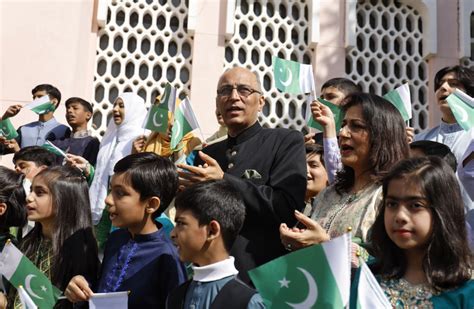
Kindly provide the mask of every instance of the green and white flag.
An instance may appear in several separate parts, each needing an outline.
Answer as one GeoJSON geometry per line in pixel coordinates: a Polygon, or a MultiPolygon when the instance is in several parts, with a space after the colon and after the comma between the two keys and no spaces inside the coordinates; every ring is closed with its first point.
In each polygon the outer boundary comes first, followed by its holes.
{"type": "MultiPolygon", "coordinates": [[[[340,107],[328,101],[318,97],[318,101],[330,108],[334,116],[334,119],[336,127],[336,132],[339,132],[344,115],[340,107]]],[[[317,129],[321,131],[323,131],[323,127],[317,122],[313,119],[311,111],[311,107],[310,105],[313,100],[311,95],[308,101],[307,102],[307,106],[305,119],[307,123],[308,126],[317,129]]]]}
{"type": "Polygon", "coordinates": [[[9,118],[6,119],[1,121],[0,122],[0,136],[4,136],[7,140],[10,140],[15,138],[19,135],[18,134],[14,127],[9,118]]]}
{"type": "Polygon", "coordinates": [[[185,135],[190,132],[200,127],[192,109],[190,100],[186,96],[186,99],[179,104],[177,109],[175,113],[173,126],[172,128],[171,141],[170,143],[171,149],[176,149],[176,147],[185,135]]]}
{"type": "Polygon", "coordinates": [[[356,275],[357,287],[357,293],[355,303],[354,305],[353,301],[354,295],[351,295],[351,308],[358,309],[370,309],[374,308],[381,309],[391,309],[392,307],[381,287],[372,273],[364,261],[362,264],[356,275]]]}
{"type": "Polygon", "coordinates": [[[411,105],[410,88],[407,82],[399,87],[389,92],[383,96],[387,100],[393,104],[399,111],[403,117],[404,121],[409,121],[412,117],[412,110],[411,105]]]}
{"type": "Polygon", "coordinates": [[[350,282],[350,232],[323,244],[315,245],[299,250],[278,258],[254,269],[249,272],[251,279],[264,301],[267,308],[342,308],[349,304],[350,282]]]}
{"type": "Polygon", "coordinates": [[[463,129],[467,131],[474,127],[474,99],[459,89],[455,89],[453,93],[446,98],[446,100],[455,118],[458,123],[463,129]]]}
{"type": "Polygon", "coordinates": [[[61,293],[50,281],[43,272],[42,272],[27,258],[10,242],[7,242],[0,256],[0,274],[4,276],[14,287],[18,288],[22,286],[33,301],[39,308],[53,308],[57,300],[61,293]]]}
{"type": "Polygon", "coordinates": [[[148,115],[145,122],[145,128],[156,132],[166,133],[168,126],[168,112],[174,113],[175,109],[177,92],[175,88],[168,83],[165,87],[165,91],[160,101],[160,104],[153,104],[149,110],[148,115]]]}
{"type": "Polygon", "coordinates": [[[20,300],[23,308],[26,309],[34,309],[38,308],[31,298],[25,290],[22,285],[20,285],[17,290],[19,295],[20,300]]]}
{"type": "Polygon", "coordinates": [[[273,57],[273,69],[275,84],[276,88],[283,92],[291,94],[301,94],[313,92],[315,86],[314,83],[314,78],[312,66],[309,64],[303,64],[293,61],[285,60],[277,57],[273,57]]]}
{"type": "Polygon", "coordinates": [[[32,102],[24,106],[26,108],[31,110],[37,114],[39,115],[47,113],[55,110],[55,108],[54,104],[50,102],[50,99],[48,95],[46,95],[36,99],[32,102]]]}
{"type": "Polygon", "coordinates": [[[51,141],[46,141],[45,144],[42,145],[43,148],[59,156],[61,156],[65,158],[67,157],[65,152],[55,145],[50,142],[51,141]]]}

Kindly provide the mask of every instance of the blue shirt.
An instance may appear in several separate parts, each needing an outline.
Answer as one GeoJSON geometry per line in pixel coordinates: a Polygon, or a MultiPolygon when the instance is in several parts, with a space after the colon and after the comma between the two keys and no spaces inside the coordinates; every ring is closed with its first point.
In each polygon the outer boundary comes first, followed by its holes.
{"type": "Polygon", "coordinates": [[[128,302],[128,308],[164,308],[168,293],[181,284],[186,280],[185,269],[178,256],[177,250],[163,229],[147,235],[136,235],[133,239],[127,229],[120,229],[113,232],[106,243],[101,273],[96,291],[100,293],[119,291],[130,291],[128,302]]]}
{"type": "Polygon", "coordinates": [[[63,138],[71,130],[66,125],[60,124],[54,117],[46,122],[37,121],[29,123],[20,127],[18,130],[19,135],[17,139],[18,145],[22,148],[29,146],[42,146],[46,140],[53,140],[63,138]]]}

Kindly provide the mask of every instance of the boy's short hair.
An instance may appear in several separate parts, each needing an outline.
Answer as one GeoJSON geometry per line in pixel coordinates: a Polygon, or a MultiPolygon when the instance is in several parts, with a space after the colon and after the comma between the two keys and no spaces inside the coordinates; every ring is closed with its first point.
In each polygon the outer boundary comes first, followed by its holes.
{"type": "Polygon", "coordinates": [[[219,223],[225,248],[229,252],[243,224],[245,217],[245,208],[243,200],[237,190],[226,180],[212,180],[199,183],[189,187],[177,195],[175,202],[176,209],[182,211],[189,210],[198,221],[200,225],[208,225],[213,219],[219,223]]]}
{"type": "Polygon", "coordinates": [[[68,108],[69,105],[73,103],[78,103],[83,106],[85,110],[91,113],[93,113],[93,109],[91,104],[87,101],[81,98],[77,97],[72,97],[68,99],[67,99],[65,103],[66,108],[68,108]]]}
{"type": "Polygon", "coordinates": [[[442,83],[442,79],[445,75],[449,73],[453,73],[465,89],[465,92],[470,96],[474,96],[474,70],[470,69],[470,68],[457,65],[445,67],[439,70],[436,74],[434,80],[434,88],[435,92],[441,87],[442,83]]]}
{"type": "Polygon", "coordinates": [[[438,142],[426,140],[421,140],[413,142],[409,145],[411,149],[418,149],[422,151],[426,156],[434,156],[438,157],[442,159],[452,168],[455,173],[457,169],[457,161],[455,156],[452,152],[450,148],[446,145],[438,142]]]}
{"type": "Polygon", "coordinates": [[[39,91],[45,91],[49,96],[58,100],[58,104],[60,103],[61,99],[61,94],[59,90],[55,87],[49,84],[42,84],[35,86],[31,91],[32,95],[39,91]]]}
{"type": "Polygon", "coordinates": [[[144,152],[126,156],[117,162],[114,168],[114,173],[117,174],[125,173],[125,179],[128,180],[132,188],[140,194],[140,200],[142,201],[155,196],[160,198],[160,205],[157,211],[154,212],[152,217],[155,219],[167,208],[175,196],[178,188],[178,175],[175,165],[168,159],[151,152],[144,152]]]}
{"type": "Polygon", "coordinates": [[[56,161],[56,155],[42,147],[38,146],[29,146],[21,149],[16,153],[14,155],[12,160],[15,165],[18,160],[33,162],[39,167],[43,165],[49,167],[55,165],[56,161]]]}
{"type": "Polygon", "coordinates": [[[326,88],[333,87],[344,93],[347,97],[350,93],[361,92],[361,88],[351,80],[350,80],[346,78],[334,78],[327,80],[321,87],[321,91],[326,88]]]}

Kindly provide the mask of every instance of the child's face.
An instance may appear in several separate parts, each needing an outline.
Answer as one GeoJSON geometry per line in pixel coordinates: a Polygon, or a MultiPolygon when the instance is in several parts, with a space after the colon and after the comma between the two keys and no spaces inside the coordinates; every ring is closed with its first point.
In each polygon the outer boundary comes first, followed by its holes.
{"type": "Polygon", "coordinates": [[[307,197],[312,197],[316,195],[326,187],[328,182],[328,178],[326,170],[324,166],[321,161],[321,154],[312,154],[306,155],[307,171],[307,197]]]}
{"type": "Polygon", "coordinates": [[[66,119],[68,123],[71,127],[76,127],[81,126],[87,124],[87,123],[91,116],[91,114],[84,106],[77,102],[74,102],[67,105],[66,110],[66,119]]]}
{"type": "Polygon", "coordinates": [[[23,173],[27,179],[31,180],[42,170],[46,168],[46,166],[42,165],[43,166],[39,166],[34,162],[32,161],[16,160],[15,165],[15,171],[18,173],[23,173]]]}
{"type": "Polygon", "coordinates": [[[121,98],[117,98],[113,105],[113,119],[116,125],[118,126],[123,122],[125,115],[125,106],[123,101],[121,98]]]}
{"type": "Polygon", "coordinates": [[[111,181],[111,190],[104,202],[109,206],[108,210],[111,222],[115,227],[126,228],[131,232],[135,234],[140,232],[147,220],[152,220],[151,216],[146,214],[147,201],[140,201],[140,196],[139,192],[135,191],[131,185],[126,180],[126,173],[122,173],[113,175],[111,181]]]}
{"type": "Polygon", "coordinates": [[[427,200],[419,185],[413,182],[407,181],[407,178],[393,179],[388,186],[387,195],[385,198],[385,203],[384,222],[386,231],[390,239],[401,249],[424,252],[432,233],[432,213],[427,200]]]}
{"type": "Polygon", "coordinates": [[[177,248],[181,261],[186,262],[192,262],[199,265],[200,258],[205,250],[205,246],[208,234],[208,230],[207,225],[199,226],[198,220],[195,218],[190,210],[183,210],[176,209],[175,226],[171,233],[171,237],[177,248]]]}
{"type": "Polygon", "coordinates": [[[55,216],[52,203],[52,196],[50,191],[44,180],[41,176],[36,177],[33,179],[31,191],[28,195],[26,199],[27,213],[28,220],[38,222],[44,225],[49,225],[53,223],[55,216]]]}
{"type": "Polygon", "coordinates": [[[344,93],[337,88],[333,86],[323,88],[320,97],[336,105],[340,105],[346,96],[344,93]]]}

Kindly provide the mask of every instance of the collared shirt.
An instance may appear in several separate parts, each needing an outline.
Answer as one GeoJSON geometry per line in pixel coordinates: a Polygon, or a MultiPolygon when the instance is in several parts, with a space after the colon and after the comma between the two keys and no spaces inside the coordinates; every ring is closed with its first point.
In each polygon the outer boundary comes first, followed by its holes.
{"type": "Polygon", "coordinates": [[[63,138],[70,130],[66,125],[60,124],[54,117],[49,120],[45,122],[38,121],[32,122],[22,126],[18,129],[19,133],[19,144],[21,148],[29,146],[42,146],[46,140],[53,140],[63,138]]]}
{"type": "MultiPolygon", "coordinates": [[[[194,273],[193,280],[190,284],[186,293],[184,308],[195,309],[205,309],[209,308],[216,297],[225,284],[235,277],[238,272],[234,265],[234,257],[229,257],[228,259],[209,265],[202,267],[193,266],[194,273]]],[[[250,300],[247,308],[265,308],[262,300],[259,294],[257,292],[250,300]]]]}

